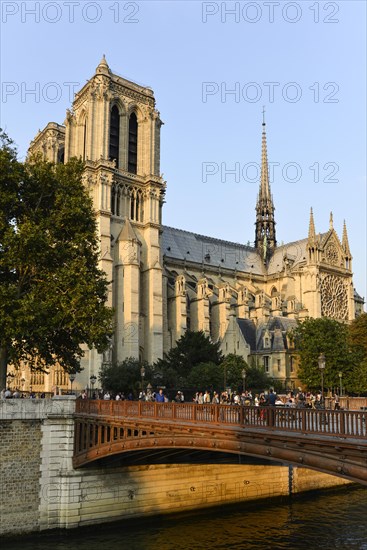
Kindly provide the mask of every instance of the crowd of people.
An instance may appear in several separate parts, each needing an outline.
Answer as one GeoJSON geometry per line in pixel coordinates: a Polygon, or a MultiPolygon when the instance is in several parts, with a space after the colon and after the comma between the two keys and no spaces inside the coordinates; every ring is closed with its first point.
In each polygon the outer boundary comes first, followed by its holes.
{"type": "Polygon", "coordinates": [[[40,398],[46,398],[46,393],[42,392],[37,395],[35,391],[30,391],[29,393],[23,392],[16,388],[17,389],[12,390],[8,387],[9,388],[3,389],[1,390],[0,395],[0,399],[20,399],[29,398],[33,399],[40,398]]]}
{"type": "MultiPolygon", "coordinates": [[[[279,395],[272,389],[258,393],[253,394],[251,390],[245,390],[241,392],[228,390],[222,392],[205,390],[206,391],[197,391],[192,398],[192,402],[199,404],[219,404],[253,406],[269,406],[302,407],[314,409],[324,408],[325,404],[321,391],[315,393],[311,392],[305,392],[299,387],[297,391],[289,391],[285,394],[279,395]]],[[[166,402],[173,401],[177,403],[181,403],[185,402],[185,397],[182,391],[177,391],[173,399],[169,398],[162,388],[157,391],[150,389],[140,392],[138,398],[141,401],[147,401],[166,402]]],[[[123,400],[134,400],[134,394],[130,392],[126,395],[122,392],[113,393],[108,391],[95,391],[89,396],[87,391],[83,390],[78,397],[84,399],[123,400]]],[[[0,399],[35,398],[46,398],[45,393],[36,394],[32,391],[28,393],[21,392],[17,389],[13,390],[7,388],[0,391],[0,399]]],[[[329,407],[335,410],[340,410],[340,400],[338,394],[335,393],[329,397],[329,407]]]]}
{"type": "MultiPolygon", "coordinates": [[[[205,390],[206,391],[197,391],[192,398],[192,402],[199,404],[224,404],[229,405],[262,406],[308,407],[313,409],[322,408],[323,404],[323,400],[321,392],[314,393],[310,392],[304,393],[300,387],[296,392],[292,391],[279,395],[271,388],[269,391],[265,391],[253,394],[250,389],[242,392],[227,390],[221,392],[205,390]]],[[[169,398],[162,388],[157,391],[140,391],[138,399],[141,401],[173,402],[180,403],[187,402],[182,391],[177,391],[173,398],[169,398]]],[[[128,394],[127,397],[122,393],[113,394],[108,391],[104,392],[103,391],[91,397],[95,399],[114,400],[134,400],[132,393],[128,394]]],[[[338,395],[334,395],[331,399],[335,402],[334,409],[340,409],[338,395]]],[[[83,394],[79,397],[86,398],[87,394],[83,394]]]]}

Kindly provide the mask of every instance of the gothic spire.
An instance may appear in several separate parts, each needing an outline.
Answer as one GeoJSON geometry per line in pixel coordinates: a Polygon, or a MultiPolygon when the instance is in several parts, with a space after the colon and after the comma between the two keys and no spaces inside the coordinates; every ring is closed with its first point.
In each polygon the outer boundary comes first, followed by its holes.
{"type": "Polygon", "coordinates": [[[315,225],[314,223],[313,210],[311,206],[309,223],[308,238],[307,246],[308,256],[308,264],[314,264],[317,258],[317,244],[318,240],[316,236],[315,225]]]}
{"type": "Polygon", "coordinates": [[[315,226],[314,222],[313,211],[312,206],[310,212],[309,228],[308,235],[308,239],[309,243],[311,242],[315,242],[316,238],[315,226]]]}
{"type": "Polygon", "coordinates": [[[329,223],[329,228],[330,230],[333,229],[333,214],[331,210],[330,214],[329,223]]]}
{"type": "Polygon", "coordinates": [[[346,254],[346,255],[351,256],[347,231],[346,224],[345,220],[344,219],[343,230],[342,241],[342,245],[343,249],[346,254]]]}
{"type": "Polygon", "coordinates": [[[269,178],[268,167],[267,150],[266,133],[265,112],[263,109],[263,121],[262,125],[263,129],[262,134],[262,142],[261,165],[261,175],[259,197],[259,199],[269,201],[267,200],[271,199],[269,178]]]}
{"type": "Polygon", "coordinates": [[[261,171],[260,185],[256,207],[256,215],[255,246],[262,255],[265,264],[267,263],[272,253],[276,246],[274,211],[275,210],[271,193],[270,188],[267,153],[266,130],[266,125],[264,115],[265,111],[263,108],[262,138],[261,171]]]}
{"type": "Polygon", "coordinates": [[[103,54],[103,56],[99,64],[96,69],[96,73],[107,74],[107,75],[111,73],[111,71],[108,64],[106,60],[105,54],[103,54]]]}

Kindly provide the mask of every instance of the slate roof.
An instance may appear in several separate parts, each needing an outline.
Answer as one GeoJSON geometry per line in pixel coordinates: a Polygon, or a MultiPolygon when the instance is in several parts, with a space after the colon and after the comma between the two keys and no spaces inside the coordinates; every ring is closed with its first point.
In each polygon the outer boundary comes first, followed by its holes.
{"type": "Polygon", "coordinates": [[[173,228],[167,226],[163,226],[162,245],[164,254],[166,258],[181,260],[185,260],[209,267],[216,267],[220,266],[227,269],[262,275],[266,273],[261,257],[257,250],[252,247],[219,239],[212,238],[187,231],[173,228]]]}
{"type": "Polygon", "coordinates": [[[249,319],[245,319],[237,318],[236,320],[240,330],[246,342],[249,344],[251,351],[256,349],[256,327],[253,321],[249,319]]]}
{"type": "Polygon", "coordinates": [[[232,270],[261,275],[267,274],[274,274],[282,270],[284,258],[288,260],[292,265],[302,262],[306,259],[307,238],[278,246],[270,260],[267,271],[263,263],[260,253],[253,247],[210,237],[179,229],[163,226],[163,233],[162,237],[163,251],[166,258],[190,261],[201,265],[215,267],[219,266],[232,270]]]}
{"type": "Polygon", "coordinates": [[[286,332],[297,325],[297,321],[294,319],[279,316],[270,318],[268,322],[261,323],[256,327],[252,319],[238,319],[236,320],[240,330],[246,341],[250,346],[252,352],[257,351],[282,351],[287,349],[288,347],[286,336],[286,332]],[[270,348],[264,348],[263,339],[266,329],[270,332],[271,344],[270,348]]]}
{"type": "Polygon", "coordinates": [[[297,326],[297,321],[291,318],[276,316],[277,317],[272,317],[266,322],[260,322],[257,328],[257,351],[265,351],[270,348],[264,348],[263,338],[266,330],[270,333],[271,339],[271,351],[281,351],[287,349],[288,347],[286,336],[286,332],[297,326]]]}
{"type": "Polygon", "coordinates": [[[292,263],[292,265],[295,265],[306,260],[306,248],[308,240],[307,238],[300,240],[296,241],[277,246],[272,256],[268,265],[268,274],[274,274],[282,270],[284,264],[283,263],[284,258],[292,263]]]}

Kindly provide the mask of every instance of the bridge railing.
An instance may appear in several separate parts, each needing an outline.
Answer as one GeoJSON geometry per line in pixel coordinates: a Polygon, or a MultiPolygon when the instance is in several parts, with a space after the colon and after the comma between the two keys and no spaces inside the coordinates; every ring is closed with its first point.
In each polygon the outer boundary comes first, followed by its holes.
{"type": "Polygon", "coordinates": [[[229,405],[181,403],[164,403],[137,401],[90,400],[76,400],[76,415],[111,422],[111,420],[147,420],[176,422],[181,423],[227,425],[263,428],[277,430],[348,437],[367,439],[366,431],[367,411],[353,411],[317,410],[302,408],[242,406],[236,405],[229,405]]]}

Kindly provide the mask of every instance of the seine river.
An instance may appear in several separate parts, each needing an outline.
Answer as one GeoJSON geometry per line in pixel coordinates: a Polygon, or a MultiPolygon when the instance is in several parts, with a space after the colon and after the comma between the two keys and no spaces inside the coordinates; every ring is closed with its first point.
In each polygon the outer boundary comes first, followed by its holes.
{"type": "Polygon", "coordinates": [[[13,550],[155,550],[258,549],[280,550],[285,549],[332,550],[336,549],[367,550],[367,488],[353,486],[353,488],[335,490],[331,492],[315,493],[300,497],[261,504],[242,504],[235,507],[223,507],[204,513],[197,513],[131,521],[71,530],[66,533],[28,537],[11,541],[4,541],[4,549],[13,550]]]}

